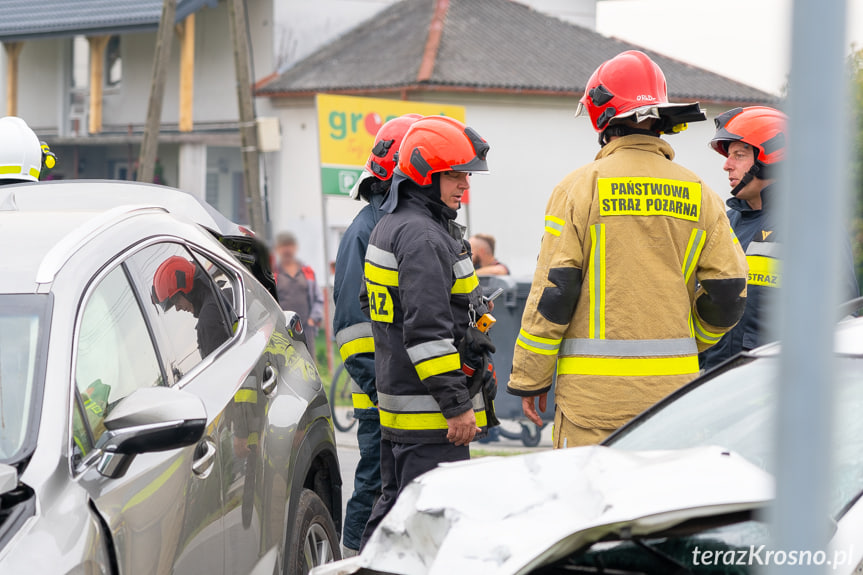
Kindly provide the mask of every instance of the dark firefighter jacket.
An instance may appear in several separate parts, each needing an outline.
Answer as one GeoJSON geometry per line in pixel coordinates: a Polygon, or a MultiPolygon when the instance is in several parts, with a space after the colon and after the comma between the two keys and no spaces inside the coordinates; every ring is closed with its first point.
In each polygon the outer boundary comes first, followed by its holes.
{"type": "Polygon", "coordinates": [[[356,416],[377,418],[377,393],[375,383],[374,346],[371,320],[362,311],[359,296],[365,290],[363,269],[370,236],[375,226],[384,214],[380,209],[384,196],[378,193],[370,197],[369,202],[358,214],[346,231],[340,243],[336,261],[334,290],[333,294],[335,303],[334,328],[337,343],[342,360],[355,385],[352,391],[353,401],[356,416]]]}
{"type": "MultiPolygon", "coordinates": [[[[781,284],[781,272],[778,259],[781,251],[781,238],[776,229],[776,223],[772,211],[775,186],[768,186],[761,192],[762,210],[753,210],[746,201],[738,198],[730,198],[726,203],[729,209],[727,213],[732,227],[745,253],[749,269],[748,280],[748,295],[744,313],[739,323],[714,346],[700,355],[702,369],[710,369],[742,351],[749,350],[768,342],[767,331],[767,309],[776,303],[772,295],[781,284]]],[[[842,300],[857,297],[858,289],[850,246],[846,240],[843,247],[842,261],[841,290],[842,300]]]]}
{"type": "Polygon", "coordinates": [[[548,392],[556,369],[555,403],[569,421],[583,428],[614,429],[696,376],[699,370],[697,352],[715,344],[740,318],[746,298],[746,260],[732,233],[721,199],[690,171],[673,162],[674,150],[661,138],[646,135],[626,135],[603,146],[595,161],[571,173],[556,187],[549,201],[538,263],[516,345],[508,390],[516,395],[529,396],[548,392]]]}
{"type": "Polygon", "coordinates": [[[471,306],[478,317],[487,312],[462,228],[455,223],[456,212],[440,202],[436,177],[434,186],[422,189],[408,181],[401,184],[398,207],[380,220],[372,233],[366,256],[365,273],[367,292],[364,304],[372,320],[375,349],[378,400],[383,439],[405,443],[447,443],[447,419],[474,408],[478,427],[488,428],[482,393],[470,394],[457,347],[471,320],[471,306]]]}

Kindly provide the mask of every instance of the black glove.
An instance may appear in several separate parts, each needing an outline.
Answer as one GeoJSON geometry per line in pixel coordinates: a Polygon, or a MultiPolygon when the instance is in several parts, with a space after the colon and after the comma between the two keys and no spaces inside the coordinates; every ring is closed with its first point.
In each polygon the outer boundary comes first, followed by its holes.
{"type": "Polygon", "coordinates": [[[479,393],[483,394],[487,417],[488,428],[501,424],[495,415],[493,402],[497,391],[497,382],[496,373],[490,356],[497,350],[489,336],[474,327],[469,327],[459,344],[458,349],[463,364],[462,369],[467,376],[469,393],[471,397],[479,393]]]}
{"type": "Polygon", "coordinates": [[[487,356],[497,350],[488,335],[480,331],[475,327],[469,327],[457,347],[463,364],[462,368],[468,379],[468,387],[471,397],[480,391],[483,385],[484,371],[487,361],[487,356]]]}

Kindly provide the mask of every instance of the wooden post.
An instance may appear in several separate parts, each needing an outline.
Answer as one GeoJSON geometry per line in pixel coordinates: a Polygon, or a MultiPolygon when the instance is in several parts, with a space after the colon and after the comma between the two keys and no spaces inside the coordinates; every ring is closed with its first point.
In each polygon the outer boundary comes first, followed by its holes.
{"type": "Polygon", "coordinates": [[[19,56],[24,43],[21,42],[9,42],[4,44],[6,55],[6,116],[17,116],[18,84],[19,56]]]}
{"type": "Polygon", "coordinates": [[[253,89],[250,66],[249,39],[247,35],[245,0],[228,0],[229,20],[233,40],[235,69],[239,111],[241,146],[244,170],[244,186],[248,209],[249,221],[252,229],[261,234],[265,233],[265,224],[263,214],[263,204],[260,186],[259,159],[257,132],[253,99],[253,89]]]}
{"type": "Polygon", "coordinates": [[[191,13],[185,20],[181,28],[180,67],[179,120],[179,132],[191,132],[193,128],[193,106],[195,62],[195,14],[191,13]]]}
{"type": "Polygon", "coordinates": [[[137,180],[141,182],[152,182],[158,146],[158,141],[167,69],[169,62],[176,15],[176,6],[177,0],[164,0],[160,23],[157,35],[157,40],[154,58],[147,116],[139,157],[138,175],[137,180]]]}
{"type": "Polygon", "coordinates": [[[90,50],[90,75],[89,88],[90,92],[89,101],[89,119],[88,130],[90,134],[96,134],[102,131],[103,90],[104,80],[104,74],[105,52],[110,36],[94,36],[88,38],[90,50]]]}

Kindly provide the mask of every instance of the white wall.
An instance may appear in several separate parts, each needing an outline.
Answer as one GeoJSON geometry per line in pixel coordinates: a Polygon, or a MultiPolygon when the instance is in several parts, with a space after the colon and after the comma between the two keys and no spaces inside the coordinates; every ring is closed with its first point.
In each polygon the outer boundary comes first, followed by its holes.
{"type": "MultiPolygon", "coordinates": [[[[58,95],[62,93],[63,79],[64,41],[60,39],[47,39],[43,40],[25,42],[19,57],[19,74],[18,115],[38,132],[46,129],[56,131],[60,107],[58,103],[58,95]]],[[[5,116],[5,81],[2,90],[2,112],[5,116]]],[[[5,51],[0,54],[3,61],[2,72],[5,79],[5,51]]]]}
{"type": "MultiPolygon", "coordinates": [[[[477,175],[472,180],[471,209],[471,231],[493,234],[497,239],[497,255],[517,275],[529,275],[533,271],[542,235],[546,203],[553,189],[568,173],[593,160],[600,149],[596,136],[586,116],[574,118],[576,102],[566,99],[553,100],[536,100],[527,105],[516,106],[479,101],[473,102],[465,101],[467,122],[490,142],[489,163],[492,172],[489,176],[477,175]]],[[[727,186],[721,167],[721,157],[707,147],[707,143],[713,134],[712,117],[723,110],[710,109],[710,121],[691,125],[685,133],[665,137],[676,151],[676,161],[700,175],[713,189],[725,191],[727,186]]]]}
{"type": "MultiPolygon", "coordinates": [[[[574,118],[576,103],[572,98],[495,97],[454,95],[438,95],[427,100],[466,106],[467,122],[492,144],[489,159],[491,174],[474,176],[472,180],[470,218],[472,232],[492,233],[497,239],[499,256],[517,276],[532,274],[542,235],[545,206],[555,185],[574,169],[593,160],[599,150],[596,135],[586,117],[574,118]]],[[[321,206],[317,129],[313,99],[282,101],[276,112],[282,121],[283,153],[272,164],[278,164],[279,177],[271,178],[271,212],[274,232],[289,228],[299,234],[301,256],[321,274],[326,263],[335,259],[338,236],[363,205],[347,198],[327,197],[327,255],[324,251],[323,212],[321,206]]],[[[677,153],[677,161],[698,174],[716,191],[727,198],[728,184],[722,169],[722,159],[706,145],[714,133],[712,118],[726,109],[707,107],[709,121],[691,125],[688,131],[667,138],[677,153]]]]}
{"type": "MultiPolygon", "coordinates": [[[[299,257],[314,268],[321,278],[325,268],[323,222],[316,113],[312,97],[306,99],[277,102],[276,115],[280,118],[282,133],[282,149],[280,153],[266,154],[264,159],[269,177],[270,187],[269,192],[272,235],[285,230],[293,231],[298,237],[299,257]]],[[[336,247],[330,246],[330,250],[333,254],[336,247]]]]}
{"type": "MultiPolygon", "coordinates": [[[[230,122],[238,119],[232,42],[228,22],[226,3],[220,2],[216,8],[206,7],[196,13],[196,46],[194,116],[196,122],[230,122]]],[[[61,119],[61,112],[68,103],[69,67],[71,63],[71,38],[50,38],[25,41],[20,58],[19,113],[34,129],[57,132],[61,119]]],[[[104,87],[103,104],[103,124],[106,129],[124,129],[129,123],[141,125],[146,117],[156,38],[156,32],[123,34],[121,46],[123,61],[123,77],[119,87],[104,87]]],[[[274,71],[273,14],[273,0],[250,0],[249,17],[254,58],[255,80],[268,76],[274,71]]],[[[180,37],[175,35],[172,45],[172,55],[167,74],[162,121],[169,124],[178,122],[180,37]]],[[[5,73],[5,55],[0,55],[0,72],[5,73]]],[[[0,90],[0,104],[5,110],[5,90],[0,90]]],[[[262,99],[263,113],[269,110],[269,103],[262,99]]]]}
{"type": "MultiPolygon", "coordinates": [[[[489,162],[491,174],[473,176],[469,219],[473,232],[492,233],[498,240],[498,256],[518,275],[532,274],[541,239],[546,202],[555,185],[571,171],[593,160],[600,147],[586,117],[574,118],[576,102],[569,98],[496,97],[453,95],[438,95],[427,100],[466,106],[466,121],[491,143],[489,162]]],[[[277,110],[283,128],[283,151],[278,162],[279,177],[271,177],[271,198],[273,230],[292,229],[301,237],[301,256],[321,274],[326,263],[335,259],[338,235],[350,222],[362,204],[346,198],[327,197],[327,256],[324,252],[323,212],[321,206],[316,118],[312,98],[281,102],[277,110]]],[[[726,109],[708,107],[709,121],[691,125],[687,132],[667,138],[677,152],[677,161],[699,174],[716,191],[727,197],[727,181],[721,169],[721,157],[707,147],[707,143],[713,134],[712,118],[726,109]]]]}
{"type": "MultiPolygon", "coordinates": [[[[230,32],[226,2],[220,2],[216,8],[205,7],[196,13],[194,112],[194,122],[230,122],[238,119],[232,39],[230,32]]],[[[105,92],[104,100],[103,123],[107,126],[124,126],[130,123],[141,124],[146,117],[156,38],[156,32],[123,35],[121,50],[123,57],[123,81],[119,87],[105,92]]],[[[256,80],[269,75],[273,70],[273,35],[272,0],[255,0],[249,3],[249,16],[256,80]]],[[[176,124],[179,119],[179,77],[180,37],[175,35],[172,44],[172,52],[167,74],[162,115],[163,123],[176,124]]]]}

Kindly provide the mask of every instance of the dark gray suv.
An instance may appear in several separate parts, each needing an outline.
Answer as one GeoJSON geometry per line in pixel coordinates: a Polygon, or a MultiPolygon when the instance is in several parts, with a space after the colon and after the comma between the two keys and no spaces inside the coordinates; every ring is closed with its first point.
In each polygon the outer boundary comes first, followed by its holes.
{"type": "Polygon", "coordinates": [[[329,407],[315,366],[307,351],[297,316],[281,310],[266,286],[270,267],[260,243],[181,191],[120,182],[73,182],[0,187],[0,510],[0,573],[221,574],[306,573],[312,567],[337,558],[341,512],[341,483],[329,407]]]}

